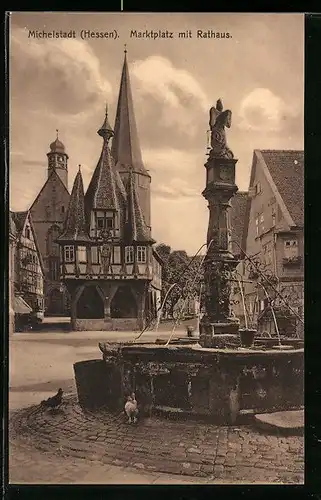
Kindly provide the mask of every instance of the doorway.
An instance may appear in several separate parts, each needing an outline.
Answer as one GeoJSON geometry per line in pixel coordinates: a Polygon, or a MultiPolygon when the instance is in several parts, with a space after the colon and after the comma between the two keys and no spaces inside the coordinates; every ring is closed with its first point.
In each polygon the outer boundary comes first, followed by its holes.
{"type": "Polygon", "coordinates": [[[136,318],[138,313],[137,310],[137,304],[134,296],[132,292],[130,287],[128,285],[119,287],[113,298],[111,302],[111,318],[136,318]]]}

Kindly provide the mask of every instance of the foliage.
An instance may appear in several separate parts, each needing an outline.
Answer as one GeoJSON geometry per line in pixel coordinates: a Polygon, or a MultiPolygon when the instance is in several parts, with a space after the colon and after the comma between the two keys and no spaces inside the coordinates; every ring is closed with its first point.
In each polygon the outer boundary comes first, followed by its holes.
{"type": "Polygon", "coordinates": [[[187,255],[186,251],[182,250],[171,250],[171,247],[162,243],[157,246],[156,250],[162,258],[164,262],[162,269],[162,302],[172,284],[177,284],[169,293],[164,308],[164,315],[172,317],[174,313],[174,309],[180,298],[194,297],[198,297],[200,290],[200,283],[203,277],[203,270],[200,270],[200,265],[202,260],[202,256],[191,257],[187,255]]]}
{"type": "MultiPolygon", "coordinates": [[[[264,300],[265,309],[268,310],[272,306],[279,315],[285,318],[292,319],[294,317],[301,318],[302,314],[297,312],[302,309],[303,294],[302,296],[302,286],[299,284],[295,285],[287,283],[283,284],[279,283],[279,280],[272,270],[270,266],[263,261],[257,256],[245,259],[245,271],[244,275],[236,276],[237,278],[244,279],[247,283],[252,282],[255,288],[258,299],[264,300]]],[[[251,315],[248,309],[248,304],[245,303],[249,325],[256,327],[258,311],[253,308],[251,315]]]]}

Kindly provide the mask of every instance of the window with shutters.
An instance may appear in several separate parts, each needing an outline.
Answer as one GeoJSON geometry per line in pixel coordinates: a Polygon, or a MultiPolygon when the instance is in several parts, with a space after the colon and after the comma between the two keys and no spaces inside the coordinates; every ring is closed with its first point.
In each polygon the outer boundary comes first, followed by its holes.
{"type": "Polygon", "coordinates": [[[115,246],[113,250],[113,263],[116,264],[120,264],[121,262],[120,248],[119,246],[115,246]]]}
{"type": "Polygon", "coordinates": [[[100,264],[100,252],[99,247],[94,246],[94,247],[91,248],[92,263],[95,264],[100,264]]]}
{"type": "Polygon", "coordinates": [[[286,259],[290,259],[298,257],[299,253],[298,252],[298,241],[296,240],[288,240],[284,241],[284,256],[286,259]]]}
{"type": "Polygon", "coordinates": [[[86,263],[87,261],[87,256],[86,247],[84,246],[78,246],[78,250],[77,248],[78,254],[78,259],[79,263],[86,263]]]}

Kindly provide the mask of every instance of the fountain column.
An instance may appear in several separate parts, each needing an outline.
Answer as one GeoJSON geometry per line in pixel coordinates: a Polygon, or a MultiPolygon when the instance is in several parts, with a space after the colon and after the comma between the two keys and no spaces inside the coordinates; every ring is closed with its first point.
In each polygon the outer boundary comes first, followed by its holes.
{"type": "Polygon", "coordinates": [[[229,225],[229,215],[230,201],[238,189],[235,183],[235,167],[237,160],[226,144],[225,127],[231,127],[231,110],[223,110],[222,100],[218,100],[216,106],[210,109],[211,145],[211,149],[208,160],[205,165],[206,171],[206,186],[202,194],[208,202],[209,214],[209,222],[207,236],[207,255],[204,262],[205,308],[205,314],[200,322],[200,342],[203,347],[211,347],[216,345],[215,334],[238,334],[239,321],[230,315],[231,274],[236,267],[238,263],[231,251],[231,233],[229,225]]]}

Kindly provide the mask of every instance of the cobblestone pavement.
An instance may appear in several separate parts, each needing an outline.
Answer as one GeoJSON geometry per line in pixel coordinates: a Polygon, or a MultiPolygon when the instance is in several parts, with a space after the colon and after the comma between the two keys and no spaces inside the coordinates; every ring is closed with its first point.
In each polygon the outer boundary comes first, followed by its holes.
{"type": "MultiPolygon", "coordinates": [[[[204,422],[173,420],[155,417],[142,421],[136,425],[128,425],[123,415],[103,411],[95,412],[83,411],[73,395],[66,399],[62,410],[52,413],[33,406],[10,414],[9,433],[10,440],[9,461],[10,483],[42,482],[61,483],[90,483],[111,484],[112,467],[117,467],[127,482],[137,483],[137,479],[130,480],[131,470],[139,471],[142,483],[174,482],[160,477],[160,473],[178,475],[177,483],[190,481],[217,483],[258,483],[303,484],[304,458],[303,454],[304,440],[302,436],[281,436],[265,434],[249,426],[218,426],[204,422]]],[[[118,475],[120,484],[123,477],[118,475]]]]}

